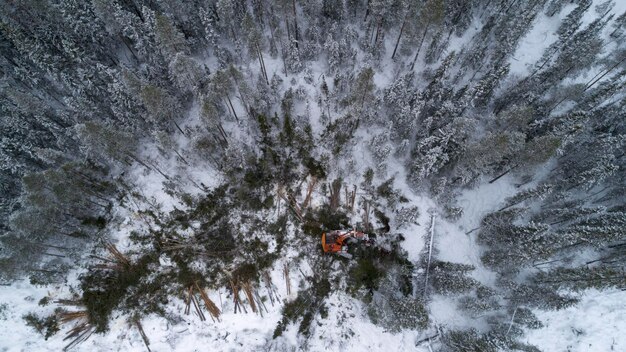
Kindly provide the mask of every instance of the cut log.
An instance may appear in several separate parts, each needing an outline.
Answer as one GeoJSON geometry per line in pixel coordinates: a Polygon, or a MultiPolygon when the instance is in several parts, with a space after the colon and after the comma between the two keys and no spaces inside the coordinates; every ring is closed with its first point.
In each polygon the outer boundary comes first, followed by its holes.
{"type": "Polygon", "coordinates": [[[435,216],[431,214],[430,234],[429,247],[427,263],[426,270],[425,269],[424,291],[423,296],[425,297],[427,293],[428,283],[429,270],[431,262],[433,246],[434,234],[435,216]]]}
{"type": "Polygon", "coordinates": [[[287,263],[285,263],[283,269],[283,273],[286,283],[286,289],[287,295],[291,295],[291,287],[289,275],[289,269],[287,263]]]}
{"type": "Polygon", "coordinates": [[[251,282],[244,282],[242,285],[245,294],[248,299],[248,302],[251,308],[252,312],[257,313],[258,309],[255,302],[253,291],[253,289],[250,283],[251,282]]]}
{"type": "Polygon", "coordinates": [[[197,282],[196,281],[195,285],[201,297],[205,304],[206,309],[208,310],[212,319],[213,320],[217,319],[219,321],[219,317],[221,313],[219,309],[215,304],[208,296],[205,291],[205,290],[200,289],[197,282]]]}
{"type": "Polygon", "coordinates": [[[144,343],[148,351],[151,352],[151,350],[149,346],[150,344],[149,340],[139,320],[136,320],[135,323],[138,329],[144,343]]]}
{"type": "Polygon", "coordinates": [[[307,186],[307,192],[304,200],[302,204],[301,209],[306,209],[308,206],[310,202],[312,193],[317,183],[317,178],[313,176],[312,176],[307,186]]]}

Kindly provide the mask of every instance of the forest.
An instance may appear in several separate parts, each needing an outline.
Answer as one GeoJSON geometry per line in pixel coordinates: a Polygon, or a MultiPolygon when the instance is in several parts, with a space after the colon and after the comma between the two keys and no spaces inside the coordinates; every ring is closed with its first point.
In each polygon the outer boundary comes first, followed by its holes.
{"type": "Polygon", "coordinates": [[[0,341],[0,351],[196,351],[207,348],[220,351],[427,351],[456,352],[625,350],[626,255],[626,2],[611,0],[0,0],[0,341]],[[346,257],[322,251],[321,233],[352,228],[366,234],[368,242],[350,241],[346,257]]]}

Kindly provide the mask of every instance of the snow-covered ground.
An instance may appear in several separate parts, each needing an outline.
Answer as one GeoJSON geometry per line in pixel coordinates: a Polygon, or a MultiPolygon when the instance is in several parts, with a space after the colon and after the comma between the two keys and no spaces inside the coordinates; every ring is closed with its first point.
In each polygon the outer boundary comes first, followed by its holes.
{"type": "MultiPolygon", "coordinates": [[[[308,341],[302,341],[297,332],[297,324],[291,324],[280,338],[273,340],[272,335],[281,315],[282,303],[273,305],[266,302],[267,309],[263,316],[253,313],[235,314],[225,290],[210,291],[210,298],[224,311],[219,322],[208,320],[202,323],[194,313],[183,315],[183,302],[174,300],[169,306],[169,311],[184,318],[183,322],[173,326],[161,317],[149,316],[141,320],[153,351],[256,351],[268,349],[323,351],[429,351],[428,344],[414,345],[424,337],[424,332],[409,330],[394,334],[370,322],[361,301],[335,291],[324,301],[329,309],[327,318],[315,317],[313,333],[308,341]]],[[[417,193],[407,185],[405,166],[390,157],[385,175],[377,175],[374,183],[378,184],[395,175],[394,185],[409,201],[406,206],[417,206],[420,212],[417,222],[401,230],[405,239],[402,244],[412,262],[418,262],[423,252],[432,214],[435,218],[434,242],[439,260],[474,265],[472,277],[488,286],[493,285],[495,274],[482,266],[474,229],[478,227],[483,216],[500,207],[504,199],[519,191],[510,175],[461,193],[456,202],[463,208],[463,214],[458,221],[447,221],[435,202],[426,195],[417,193]]],[[[524,340],[546,351],[626,351],[626,291],[600,291],[591,290],[582,294],[580,304],[561,311],[535,311],[545,327],[529,331],[524,340]]],[[[68,297],[70,293],[67,285],[46,287],[33,286],[27,280],[0,287],[0,351],[60,351],[68,342],[63,340],[67,327],[46,341],[22,321],[25,314],[34,313],[44,316],[54,310],[55,304],[41,306],[37,303],[44,297],[55,299],[68,297]]],[[[132,230],[149,226],[136,212],[154,206],[164,213],[186,207],[181,201],[165,191],[165,176],[138,166],[128,172],[127,177],[140,192],[147,202],[130,203],[127,208],[115,210],[119,222],[111,234],[122,250],[129,246],[128,237],[132,230]]],[[[540,14],[510,60],[510,75],[525,75],[541,57],[544,50],[557,40],[556,31],[561,21],[576,6],[567,4],[559,13],[551,17],[540,14]]],[[[303,87],[309,95],[308,104],[300,102],[293,108],[298,116],[308,116],[315,136],[319,137],[324,129],[324,123],[320,121],[321,111],[315,96],[327,67],[323,62],[309,63],[309,75],[316,78],[309,84],[303,74],[285,76],[282,72],[282,61],[265,55],[265,63],[270,78],[275,74],[284,79],[280,89],[303,87]]],[[[143,150],[147,160],[157,161],[158,167],[171,176],[179,176],[185,193],[198,194],[202,191],[197,185],[213,187],[221,183],[221,175],[206,165],[191,167],[182,166],[175,156],[166,158],[158,154],[153,144],[143,150]]],[[[113,316],[110,332],[104,335],[95,335],[76,347],[76,351],[146,351],[145,346],[136,327],[129,325],[126,317],[118,313],[113,316]]],[[[342,176],[347,184],[358,184],[367,168],[377,169],[367,144],[377,132],[363,129],[358,130],[349,160],[338,160],[332,176],[342,176]]],[[[455,298],[434,296],[428,307],[432,323],[455,327],[480,327],[481,321],[468,318],[457,310],[455,298]]],[[[374,80],[379,90],[391,83],[397,74],[391,59],[385,58],[375,73],[374,80]]],[[[270,274],[283,303],[295,298],[294,294],[288,295],[282,273],[283,260],[278,260],[270,274]]],[[[452,37],[449,50],[459,49],[479,30],[478,20],[474,23],[462,38],[452,37]]],[[[246,135],[245,127],[230,121],[224,126],[235,141],[246,135]]],[[[188,156],[191,141],[178,134],[175,143],[183,156],[188,156]]],[[[183,127],[192,127],[200,122],[196,105],[183,127]]],[[[306,280],[300,273],[293,271],[292,286],[297,287],[306,280]]],[[[610,13],[619,14],[626,10],[626,1],[618,1],[610,13]]],[[[237,99],[233,99],[234,109],[241,114],[246,110],[237,99]]],[[[582,20],[587,25],[595,18],[593,9],[582,20]]],[[[76,275],[83,269],[76,269],[67,283],[76,285],[76,275]]],[[[284,260],[293,258],[297,252],[287,250],[284,260]]],[[[213,69],[217,63],[209,60],[206,64],[213,69]]],[[[312,204],[321,204],[319,194],[312,204]]],[[[246,69],[257,71],[252,62],[246,69]]],[[[326,77],[328,84],[333,80],[326,77]]]]}
{"type": "Polygon", "coordinates": [[[604,291],[590,290],[581,295],[581,301],[575,306],[559,311],[534,311],[545,326],[541,329],[528,331],[524,339],[526,341],[540,347],[543,351],[559,351],[580,352],[595,351],[599,352],[610,351],[626,351],[626,291],[620,290],[610,290],[604,291]]]}
{"type": "MultiPolygon", "coordinates": [[[[281,304],[271,305],[266,301],[267,311],[262,316],[249,312],[235,314],[225,290],[209,291],[209,296],[224,311],[219,322],[208,320],[202,323],[194,312],[187,316],[183,314],[184,302],[175,299],[169,306],[169,311],[183,318],[183,322],[173,326],[161,317],[151,316],[142,319],[142,325],[149,338],[151,351],[252,351],[300,346],[297,350],[320,351],[428,351],[428,343],[414,344],[425,337],[424,331],[408,330],[395,334],[371,323],[361,302],[347,295],[335,291],[325,302],[329,309],[327,318],[315,317],[313,335],[307,342],[298,337],[296,324],[291,324],[279,339],[272,340],[272,334],[281,316],[281,304]]],[[[626,291],[600,291],[591,290],[583,294],[579,305],[560,311],[535,311],[545,327],[529,331],[524,340],[547,351],[622,351],[626,346],[626,315],[626,291]]],[[[482,216],[498,207],[505,198],[515,193],[516,189],[507,176],[496,182],[463,192],[458,200],[465,210],[459,221],[450,222],[438,216],[435,225],[435,243],[439,259],[454,262],[471,264],[477,267],[472,276],[488,286],[494,278],[492,273],[482,267],[479,259],[480,251],[474,241],[473,233],[465,233],[477,226],[482,216]]],[[[0,351],[59,351],[68,343],[63,339],[66,328],[46,341],[29,327],[22,324],[22,317],[29,312],[42,316],[51,313],[55,305],[41,306],[37,303],[45,296],[54,299],[68,297],[68,287],[36,287],[24,280],[9,286],[0,286],[0,351]]],[[[76,347],[75,351],[146,351],[145,346],[136,327],[129,324],[126,316],[114,313],[110,332],[104,335],[95,335],[76,347]]],[[[417,261],[424,247],[424,237],[429,228],[430,213],[438,215],[434,202],[426,197],[414,194],[406,185],[403,177],[398,177],[396,185],[414,205],[419,206],[421,211],[418,225],[413,225],[404,231],[406,239],[402,245],[411,260],[417,261]]],[[[479,327],[485,322],[471,319],[457,310],[455,298],[436,295],[428,305],[432,323],[460,328],[479,327]]],[[[282,273],[282,261],[278,261],[271,275],[277,291],[283,301],[294,299],[295,295],[288,296],[282,273]]],[[[294,288],[305,278],[294,271],[292,278],[294,288]]]]}

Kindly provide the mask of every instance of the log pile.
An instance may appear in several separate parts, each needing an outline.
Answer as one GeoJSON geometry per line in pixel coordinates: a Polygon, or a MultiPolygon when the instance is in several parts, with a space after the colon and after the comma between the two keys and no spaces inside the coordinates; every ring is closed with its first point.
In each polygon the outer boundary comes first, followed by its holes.
{"type": "Polygon", "coordinates": [[[211,317],[214,322],[215,320],[220,321],[219,317],[221,313],[219,309],[215,304],[208,296],[205,291],[205,290],[200,289],[200,288],[197,282],[194,284],[200,295],[205,304],[205,308],[209,311],[211,317]]]}
{"type": "Polygon", "coordinates": [[[273,307],[275,301],[279,301],[279,297],[275,287],[272,282],[269,272],[265,271],[262,275],[262,279],[265,285],[268,295],[269,299],[273,307]]]}
{"type": "Polygon", "coordinates": [[[194,285],[190,284],[187,290],[187,294],[185,304],[186,304],[184,313],[189,316],[191,309],[192,304],[194,308],[201,321],[205,321],[206,319],[203,312],[201,310],[197,300],[194,294],[194,285]]]}
{"type": "Polygon", "coordinates": [[[247,310],[243,300],[239,297],[239,290],[243,290],[248,304],[253,313],[257,313],[263,316],[263,310],[268,311],[266,306],[258,292],[253,286],[251,282],[247,281],[241,283],[232,279],[230,281],[231,290],[233,291],[234,312],[237,313],[237,311],[247,313],[247,310]]]}
{"type": "Polygon", "coordinates": [[[221,311],[209,297],[204,289],[201,288],[197,282],[192,283],[186,288],[185,307],[184,314],[189,315],[191,311],[191,306],[193,306],[195,310],[201,321],[205,321],[206,317],[201,309],[200,304],[200,300],[195,296],[195,291],[197,291],[199,295],[203,303],[204,301],[205,308],[209,313],[210,318],[215,322],[220,320],[221,311]]]}
{"type": "Polygon", "coordinates": [[[130,268],[131,264],[130,260],[117,249],[116,246],[111,243],[108,243],[104,245],[106,249],[109,253],[109,257],[105,257],[94,255],[90,257],[103,261],[105,263],[97,264],[96,263],[95,268],[101,269],[105,269],[121,271],[130,268]]]}
{"type": "Polygon", "coordinates": [[[256,313],[258,312],[258,308],[255,302],[255,295],[254,297],[253,289],[249,281],[247,282],[242,283],[242,287],[244,292],[245,293],[252,312],[256,313]]]}
{"type": "Polygon", "coordinates": [[[243,304],[240,298],[239,294],[239,290],[240,288],[237,282],[231,278],[230,282],[231,288],[233,294],[234,312],[235,314],[239,309],[239,312],[244,311],[244,313],[247,313],[247,310],[243,304]]]}
{"type": "Polygon", "coordinates": [[[63,340],[70,340],[69,344],[64,347],[64,352],[87,340],[95,330],[93,325],[89,322],[89,313],[85,310],[80,311],[63,311],[58,314],[59,323],[66,324],[74,322],[75,323],[74,327],[69,330],[63,340]]]}

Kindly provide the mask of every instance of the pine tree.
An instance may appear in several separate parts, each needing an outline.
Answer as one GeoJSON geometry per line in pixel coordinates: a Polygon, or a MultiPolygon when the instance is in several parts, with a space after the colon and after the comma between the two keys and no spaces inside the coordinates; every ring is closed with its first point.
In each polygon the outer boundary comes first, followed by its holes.
{"type": "Polygon", "coordinates": [[[607,212],[594,217],[577,222],[560,231],[560,235],[566,238],[571,238],[572,244],[584,244],[597,247],[601,247],[621,239],[623,234],[626,229],[626,212],[616,211],[614,212],[607,212]]]}
{"type": "Polygon", "coordinates": [[[467,292],[473,289],[478,283],[476,280],[468,276],[469,272],[474,270],[473,266],[465,264],[454,263],[435,260],[431,262],[431,266],[429,270],[428,284],[431,288],[430,291],[431,293],[447,295],[463,293],[467,292]]]}
{"type": "Polygon", "coordinates": [[[533,188],[531,188],[520,192],[513,196],[506,199],[505,202],[505,206],[498,211],[504,210],[521,203],[527,201],[531,199],[540,200],[544,199],[548,195],[553,191],[554,187],[549,184],[543,184],[533,188]]]}
{"type": "Polygon", "coordinates": [[[560,289],[565,288],[576,291],[580,291],[592,288],[598,289],[617,288],[623,288],[626,284],[626,273],[620,269],[608,266],[602,266],[593,268],[586,267],[568,268],[558,268],[551,271],[544,272],[540,272],[533,276],[532,280],[538,284],[560,289]]]}
{"type": "Polygon", "coordinates": [[[188,50],[184,36],[166,16],[158,13],[155,17],[154,30],[156,39],[164,55],[169,58],[173,58],[178,53],[186,53],[188,50]]]}
{"type": "MultiPolygon", "coordinates": [[[[374,89],[376,88],[375,84],[373,80],[374,74],[373,68],[369,67],[363,69],[356,78],[352,91],[352,100],[358,114],[362,113],[365,106],[366,102],[371,101],[373,97],[374,89]]],[[[361,118],[357,117],[357,121],[361,118]]]]}
{"type": "Polygon", "coordinates": [[[173,58],[169,65],[169,71],[171,79],[174,82],[175,86],[183,92],[193,92],[198,94],[201,88],[204,87],[206,79],[206,72],[194,59],[180,52],[173,57],[173,58]]]}

